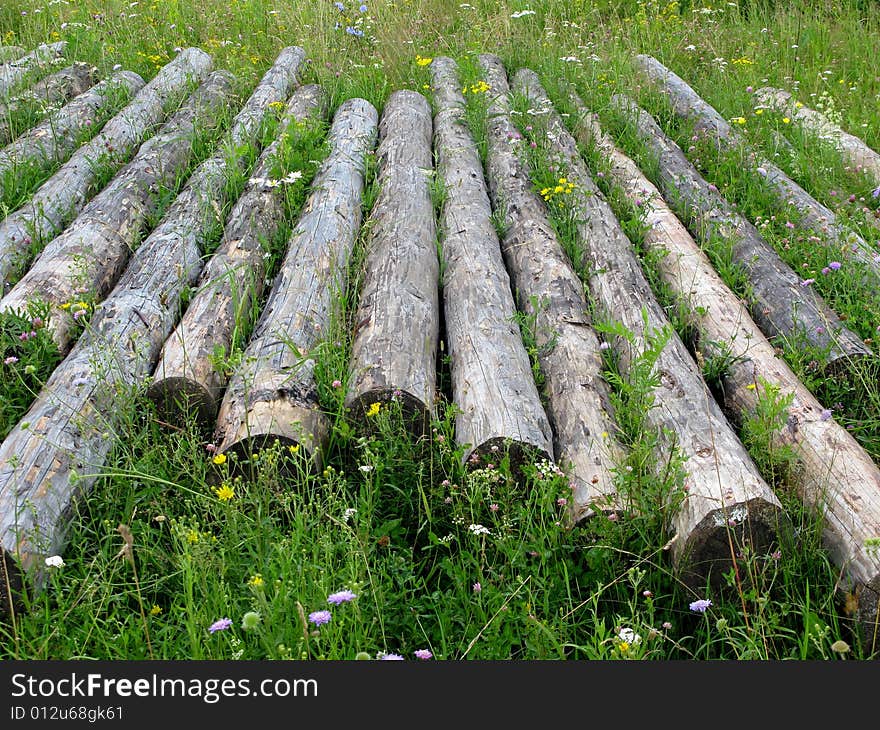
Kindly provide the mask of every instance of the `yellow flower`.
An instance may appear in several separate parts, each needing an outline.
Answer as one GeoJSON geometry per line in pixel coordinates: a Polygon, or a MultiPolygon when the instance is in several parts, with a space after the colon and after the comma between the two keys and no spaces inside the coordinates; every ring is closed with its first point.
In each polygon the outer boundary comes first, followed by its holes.
{"type": "Polygon", "coordinates": [[[257,573],[250,578],[248,582],[249,585],[255,587],[260,587],[264,585],[264,580],[260,573],[257,573]]]}
{"type": "Polygon", "coordinates": [[[222,502],[226,502],[232,500],[235,496],[233,488],[229,484],[225,483],[218,488],[215,488],[214,492],[219,500],[222,502]]]}
{"type": "Polygon", "coordinates": [[[735,117],[731,119],[732,122],[738,124],[742,125],[746,124],[746,120],[745,118],[740,116],[741,117],[735,117]]]}
{"type": "Polygon", "coordinates": [[[417,65],[421,66],[425,66],[430,64],[433,59],[429,57],[421,57],[420,55],[416,55],[416,61],[417,65]]]}
{"type": "Polygon", "coordinates": [[[70,302],[66,302],[59,306],[63,310],[67,310],[71,307],[71,303],[70,302]]]}
{"type": "Polygon", "coordinates": [[[799,101],[798,100],[795,104],[795,108],[797,108],[799,109],[803,107],[803,104],[799,101]]]}
{"type": "Polygon", "coordinates": [[[299,444],[293,444],[288,447],[290,452],[295,455],[299,450],[300,446],[299,444]]]}
{"type": "Polygon", "coordinates": [[[212,460],[214,464],[218,465],[222,465],[227,461],[227,457],[224,453],[220,453],[215,455],[212,460]]]}
{"type": "Polygon", "coordinates": [[[630,647],[629,643],[627,642],[621,642],[618,647],[620,652],[623,654],[623,653],[627,653],[630,647]]]}
{"type": "Polygon", "coordinates": [[[750,390],[754,390],[756,389],[756,385],[753,383],[746,385],[746,388],[750,390]]]}
{"type": "Polygon", "coordinates": [[[187,539],[190,544],[196,544],[199,540],[199,534],[195,529],[190,529],[187,535],[187,539]]]}
{"type": "Polygon", "coordinates": [[[376,416],[380,412],[381,404],[378,402],[373,402],[370,406],[366,413],[366,417],[372,417],[376,416]]]}
{"type": "Polygon", "coordinates": [[[789,124],[790,122],[790,118],[784,116],[782,120],[784,124],[789,124]]]}
{"type": "Polygon", "coordinates": [[[757,108],[754,113],[756,114],[754,115],[762,115],[764,110],[761,108],[757,108]]]}
{"type": "Polygon", "coordinates": [[[162,611],[161,607],[159,606],[154,604],[151,608],[149,612],[151,616],[158,616],[162,611]]]}

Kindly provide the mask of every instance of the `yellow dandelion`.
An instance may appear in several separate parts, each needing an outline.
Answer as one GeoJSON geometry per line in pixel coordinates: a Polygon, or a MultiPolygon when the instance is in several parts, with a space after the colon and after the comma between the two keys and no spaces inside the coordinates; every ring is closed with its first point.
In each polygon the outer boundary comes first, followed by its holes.
{"type": "Polygon", "coordinates": [[[229,484],[225,483],[218,488],[215,488],[214,491],[218,499],[223,502],[231,501],[235,496],[233,488],[229,484]]]}
{"type": "Polygon", "coordinates": [[[788,117],[783,117],[782,121],[783,121],[784,124],[789,124],[790,122],[790,118],[788,117]]]}
{"type": "Polygon", "coordinates": [[[381,404],[378,402],[373,402],[370,406],[366,413],[366,417],[372,417],[376,416],[380,412],[381,404]]]}
{"type": "Polygon", "coordinates": [[[212,460],[214,464],[219,465],[223,465],[227,461],[227,457],[224,453],[220,453],[215,455],[212,460]]]}
{"type": "Polygon", "coordinates": [[[764,110],[762,108],[758,108],[754,110],[755,115],[760,116],[758,115],[762,115],[764,110]]]}
{"type": "Polygon", "coordinates": [[[151,616],[157,616],[162,612],[162,608],[158,605],[154,604],[151,608],[149,612],[151,616]]]}
{"type": "Polygon", "coordinates": [[[71,305],[71,303],[70,302],[66,302],[62,304],[61,303],[60,307],[62,310],[66,310],[70,309],[71,305]]]}
{"type": "Polygon", "coordinates": [[[795,104],[795,108],[799,109],[803,107],[803,104],[799,101],[798,100],[795,104]]]}
{"type": "Polygon", "coordinates": [[[563,186],[559,185],[558,185],[554,187],[553,192],[554,194],[562,193],[564,190],[563,186]]]}

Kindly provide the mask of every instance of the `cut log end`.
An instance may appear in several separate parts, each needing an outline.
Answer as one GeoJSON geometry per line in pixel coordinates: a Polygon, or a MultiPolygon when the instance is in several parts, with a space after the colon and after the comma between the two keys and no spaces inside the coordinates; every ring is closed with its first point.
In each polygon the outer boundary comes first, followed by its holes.
{"type": "Polygon", "coordinates": [[[14,557],[0,546],[0,617],[8,617],[24,611],[27,593],[27,583],[20,567],[14,557]]]}
{"type": "Polygon", "coordinates": [[[154,404],[159,418],[169,424],[182,427],[190,417],[194,417],[200,425],[210,427],[217,415],[218,400],[200,383],[187,377],[171,377],[155,381],[148,387],[146,395],[154,404]]]}
{"type": "Polygon", "coordinates": [[[234,480],[240,478],[246,482],[254,482],[269,469],[281,480],[294,482],[305,475],[317,475],[320,464],[319,450],[312,450],[302,441],[288,436],[271,433],[252,435],[236,442],[223,451],[229,458],[229,477],[234,480]]]}
{"type": "Polygon", "coordinates": [[[830,358],[823,363],[822,372],[825,377],[851,385],[855,389],[863,388],[866,380],[876,383],[880,382],[880,358],[872,352],[866,353],[842,353],[830,358]]]}
{"type": "Polygon", "coordinates": [[[525,476],[523,469],[525,465],[541,461],[553,462],[552,456],[543,448],[526,442],[514,440],[508,437],[493,437],[466,452],[464,456],[464,463],[471,469],[489,468],[490,463],[493,469],[498,467],[505,458],[509,459],[510,473],[520,482],[524,480],[525,476]]]}
{"type": "Polygon", "coordinates": [[[864,643],[865,654],[870,657],[880,659],[880,575],[873,580],[862,586],[857,594],[858,607],[855,613],[855,617],[861,633],[861,638],[864,643]]]}
{"type": "Polygon", "coordinates": [[[397,389],[376,388],[360,394],[350,400],[346,404],[352,418],[361,430],[368,432],[374,431],[376,422],[373,414],[377,411],[375,403],[379,405],[379,409],[399,408],[403,423],[412,435],[417,437],[424,435],[428,432],[433,417],[431,408],[411,393],[397,389]]]}

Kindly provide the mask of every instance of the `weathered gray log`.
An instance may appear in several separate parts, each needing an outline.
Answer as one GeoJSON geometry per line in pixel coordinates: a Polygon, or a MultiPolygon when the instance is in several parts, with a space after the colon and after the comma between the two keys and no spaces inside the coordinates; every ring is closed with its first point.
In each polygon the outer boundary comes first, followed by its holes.
{"type": "Polygon", "coordinates": [[[26,51],[22,46],[0,46],[0,63],[7,63],[18,59],[25,55],[26,51]]]}
{"type": "Polygon", "coordinates": [[[364,425],[370,424],[364,415],[373,403],[399,402],[407,425],[420,434],[427,429],[433,416],[436,392],[436,359],[439,331],[439,265],[436,246],[436,226],[430,186],[433,171],[431,110],[428,101],[418,92],[403,90],[390,95],[384,107],[379,129],[380,143],[377,150],[379,195],[372,209],[362,287],[356,318],[357,328],[353,341],[350,367],[351,376],[345,404],[364,425]]]}
{"type": "Polygon", "coordinates": [[[574,188],[570,198],[585,259],[576,264],[587,272],[595,304],[606,320],[621,322],[635,338],[614,337],[611,341],[622,373],[628,372],[647,347],[652,333],[669,332],[669,337],[655,364],[659,381],[652,391],[654,405],[646,412],[646,420],[656,431],[666,454],[676,447],[684,459],[687,495],[671,519],[678,539],[672,546],[672,555],[686,582],[699,587],[708,579],[718,586],[735,560],[734,546],[748,545],[758,554],[765,554],[780,540],[779,530],[785,528],[786,518],[778,500],[716,402],[695,363],[654,296],[630,242],[580,156],[576,144],[534,73],[523,69],[516,76],[516,87],[545,113],[536,116],[533,123],[547,149],[551,150],[574,188]]]}
{"type": "Polygon", "coordinates": [[[45,244],[80,212],[93,193],[100,172],[111,173],[119,169],[130,157],[142,140],[160,124],[170,109],[193,87],[205,79],[213,64],[210,55],[197,48],[188,48],[163,67],[151,81],[144,86],[124,109],[107,122],[98,135],[77,150],[59,170],[37,190],[27,203],[0,222],[0,279],[4,293],[26,266],[29,247],[45,244]]]}
{"type": "Polygon", "coordinates": [[[84,132],[93,125],[97,128],[106,116],[109,108],[126,100],[144,86],[144,80],[132,71],[120,71],[77,96],[62,108],[53,113],[49,117],[0,151],[0,195],[4,195],[4,189],[17,186],[28,175],[43,172],[66,161],[81,143],[84,132]]]}
{"type": "Polygon", "coordinates": [[[546,410],[553,429],[554,457],[568,477],[573,491],[567,508],[573,523],[599,512],[609,512],[624,508],[616,491],[614,469],[622,462],[625,452],[617,439],[618,428],[613,419],[609,388],[602,375],[603,368],[599,339],[593,330],[583,285],[562,247],[549,220],[546,206],[534,191],[528,170],[522,164],[524,139],[511,121],[508,80],[502,61],[492,54],[479,55],[479,63],[493,92],[487,112],[487,141],[486,175],[494,211],[503,216],[504,232],[500,243],[520,310],[532,319],[539,364],[545,380],[546,410]]]}
{"type": "Polygon", "coordinates": [[[696,129],[714,138],[720,147],[727,150],[742,149],[750,162],[750,172],[764,180],[768,189],[782,205],[792,205],[800,215],[792,216],[794,224],[802,229],[815,232],[821,243],[837,256],[844,255],[863,264],[872,281],[880,285],[880,260],[875,249],[856,232],[842,224],[831,210],[817,201],[778,167],[748,146],[742,136],[735,132],[724,118],[679,77],[651,56],[638,54],[635,61],[636,66],[648,80],[664,91],[677,115],[692,121],[696,129]]]}
{"type": "Polygon", "coordinates": [[[480,159],[465,120],[465,105],[455,60],[439,55],[431,64],[435,105],[434,144],[438,175],[446,192],[440,219],[441,255],[444,262],[443,293],[446,340],[450,354],[453,401],[457,407],[455,429],[457,444],[465,447],[464,460],[479,463],[483,456],[495,459],[493,449],[508,449],[513,466],[531,457],[553,459],[552,430],[535,384],[528,356],[515,320],[516,308],[492,218],[492,211],[480,159]]]}
{"type": "Polygon", "coordinates": [[[15,60],[0,64],[0,97],[8,96],[15,86],[44,69],[48,68],[50,64],[62,58],[66,51],[67,41],[61,41],[49,44],[42,44],[29,53],[15,60]]]}
{"type": "Polygon", "coordinates": [[[583,114],[578,136],[586,144],[592,142],[609,164],[609,178],[622,188],[629,200],[642,200],[646,229],[642,244],[660,256],[656,259],[660,277],[685,304],[689,317],[699,334],[696,347],[706,359],[722,355],[728,364],[722,379],[724,403],[740,423],[756,413],[761,399],[768,397],[768,388],[777,390],[776,398],[790,399],[787,422],[770,433],[773,448],[793,448],[798,461],[788,477],[807,506],[824,516],[824,541],[834,562],[844,570],[848,579],[839,586],[857,597],[856,619],[863,629],[869,652],[880,650],[880,624],[878,620],[878,600],[880,596],[880,553],[867,547],[880,533],[880,469],[849,433],[838,424],[794,374],[759,329],[735,294],[728,289],[705,255],[634,162],[622,154],[600,128],[596,116],[583,114]]]}
{"type": "MultiPolygon", "coordinates": [[[[229,377],[225,370],[216,366],[215,355],[218,348],[227,353],[233,347],[236,329],[249,318],[262,297],[265,286],[265,246],[281,229],[284,218],[283,192],[280,187],[266,185],[279,155],[281,136],[265,149],[256,165],[250,181],[229,215],[220,244],[203,271],[195,293],[175,330],[164,344],[148,393],[166,422],[181,423],[194,414],[203,425],[214,424],[218,407],[229,377]]],[[[325,97],[320,87],[308,84],[294,92],[287,106],[281,128],[315,117],[325,118],[327,113],[325,97]]]]}
{"type": "Polygon", "coordinates": [[[311,350],[328,334],[334,294],[346,284],[348,259],[360,226],[366,157],[376,140],[378,113],[365,99],[352,98],[339,105],[329,134],[330,152],[317,173],[303,213],[288,243],[288,248],[252,338],[244,352],[243,359],[230,380],[219,409],[216,433],[220,451],[234,454],[234,466],[240,470],[251,455],[276,441],[287,447],[301,447],[311,464],[320,464],[329,431],[329,421],[319,407],[311,350]]]}
{"type": "MultiPolygon", "coordinates": [[[[18,596],[23,585],[38,588],[44,557],[64,551],[67,516],[76,499],[91,489],[114,443],[122,414],[116,400],[118,393],[139,386],[151,372],[163,343],[174,325],[184,289],[195,284],[204,263],[200,246],[226,199],[226,176],[232,166],[244,167],[248,161],[244,145],[256,144],[258,132],[274,101],[283,100],[294,82],[295,68],[289,54],[281,54],[234,120],[217,154],[201,163],[158,225],[136,251],[117,286],[95,312],[87,331],[53,373],[27,414],[0,445],[0,551],[18,596]],[[34,570],[32,582],[24,574],[34,570]]],[[[0,616],[8,609],[8,595],[0,564],[0,616]]]]}
{"type": "Polygon", "coordinates": [[[750,292],[749,307],[753,318],[768,337],[784,337],[795,343],[805,341],[823,353],[826,370],[842,375],[849,372],[853,360],[871,356],[871,351],[857,335],[845,327],[835,312],[783,261],[752,224],[733,208],[730,203],[702,178],[677,145],[664,134],[652,117],[623,95],[614,95],[612,105],[632,122],[638,135],[658,161],[658,186],[672,207],[685,221],[693,235],[705,242],[715,236],[729,244],[733,260],[747,273],[750,292]]]}
{"type": "Polygon", "coordinates": [[[132,250],[136,248],[145,219],[158,208],[160,188],[172,186],[190,161],[197,130],[210,127],[222,107],[228,104],[233,93],[234,77],[229,71],[217,71],[212,73],[156,135],[142,145],[133,159],[98,195],[89,202],[71,226],[47,245],[29,270],[0,301],[0,311],[25,311],[29,301],[40,300],[52,306],[48,326],[61,353],[67,352],[75,335],[75,322],[70,312],[62,309],[82,298],[83,291],[96,302],[102,300],[117,281],[132,250]]]}
{"type": "Polygon", "coordinates": [[[76,62],[69,66],[49,75],[29,89],[9,99],[8,103],[0,103],[0,144],[6,144],[25,130],[16,127],[15,120],[20,116],[26,116],[49,110],[84,92],[97,82],[97,67],[83,62],[76,62]]]}

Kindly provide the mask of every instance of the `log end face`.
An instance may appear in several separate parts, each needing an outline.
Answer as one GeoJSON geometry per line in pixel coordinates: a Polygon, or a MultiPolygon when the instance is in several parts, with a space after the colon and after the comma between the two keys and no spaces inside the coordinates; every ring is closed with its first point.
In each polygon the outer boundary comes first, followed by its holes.
{"type": "Polygon", "coordinates": [[[856,593],[858,605],[855,615],[856,621],[860,631],[866,656],[875,659],[880,659],[880,574],[871,581],[862,586],[856,593]]]}
{"type": "Polygon", "coordinates": [[[464,463],[471,469],[489,468],[490,463],[494,469],[507,457],[511,473],[519,483],[524,483],[526,475],[523,470],[524,465],[540,461],[547,461],[553,463],[553,459],[546,448],[535,444],[500,436],[491,438],[465,452],[464,457],[464,463]]]}
{"type": "Polygon", "coordinates": [[[413,394],[400,389],[388,388],[376,388],[346,399],[346,408],[350,410],[350,414],[360,430],[369,433],[375,431],[377,422],[375,416],[380,412],[388,409],[399,410],[404,425],[414,437],[418,437],[426,434],[429,430],[433,415],[431,407],[413,394]]]}
{"type": "Polygon", "coordinates": [[[154,404],[157,411],[158,418],[174,426],[183,427],[190,418],[194,416],[200,425],[210,427],[216,418],[218,403],[207,388],[201,384],[189,378],[177,376],[156,380],[148,387],[146,395],[154,404]]]}
{"type": "Polygon", "coordinates": [[[25,610],[25,606],[27,595],[27,586],[22,569],[13,555],[0,545],[0,619],[7,619],[25,610]]]}

